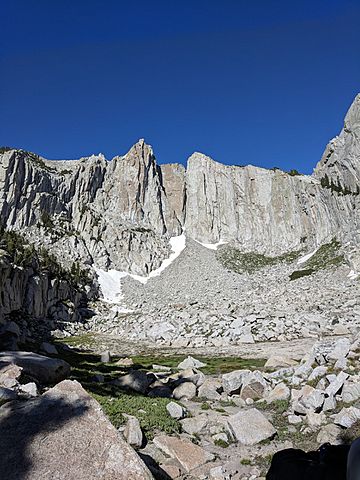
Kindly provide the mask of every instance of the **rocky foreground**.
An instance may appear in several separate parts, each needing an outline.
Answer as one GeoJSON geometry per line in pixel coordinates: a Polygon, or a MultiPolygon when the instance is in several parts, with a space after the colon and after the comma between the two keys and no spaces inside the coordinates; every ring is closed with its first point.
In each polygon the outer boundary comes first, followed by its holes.
{"type": "MultiPolygon", "coordinates": [[[[38,348],[41,353],[10,351],[0,353],[0,443],[2,454],[0,465],[3,479],[61,479],[151,479],[253,480],[264,478],[274,452],[293,446],[307,450],[316,448],[327,441],[333,444],[349,442],[360,433],[360,335],[315,342],[307,355],[299,362],[290,351],[287,355],[272,355],[262,367],[252,367],[221,374],[208,374],[204,363],[190,355],[174,368],[158,364],[144,370],[129,357],[111,358],[110,352],[105,352],[95,360],[104,373],[85,377],[83,386],[75,379],[86,363],[77,359],[73,368],[60,357],[70,358],[76,351],[64,345],[43,344],[38,348]],[[125,399],[137,402],[138,407],[126,410],[125,399]],[[148,428],[150,417],[158,418],[158,424],[148,428]],[[116,375],[109,376],[115,367],[116,375]],[[160,416],[159,407],[165,407],[160,416]]],[[[9,323],[8,335],[16,338],[16,328],[9,323]]]]}

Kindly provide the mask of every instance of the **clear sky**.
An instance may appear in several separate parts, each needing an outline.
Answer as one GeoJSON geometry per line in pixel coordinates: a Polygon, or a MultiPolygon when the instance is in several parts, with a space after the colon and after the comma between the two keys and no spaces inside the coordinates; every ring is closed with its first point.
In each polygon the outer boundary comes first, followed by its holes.
{"type": "Polygon", "coordinates": [[[200,151],[223,163],[241,165],[249,163],[265,167],[294,168],[309,174],[321,156],[327,142],[341,130],[345,113],[360,88],[360,0],[113,0],[1,0],[0,60],[0,144],[27,149],[52,159],[75,158],[101,152],[108,158],[124,153],[141,137],[151,144],[160,163],[184,162],[192,152],[200,151]]]}

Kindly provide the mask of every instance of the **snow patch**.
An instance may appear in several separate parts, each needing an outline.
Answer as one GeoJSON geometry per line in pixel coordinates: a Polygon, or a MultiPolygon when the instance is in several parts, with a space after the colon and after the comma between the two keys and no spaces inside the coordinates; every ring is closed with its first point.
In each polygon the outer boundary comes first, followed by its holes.
{"type": "Polygon", "coordinates": [[[106,271],[95,267],[95,271],[98,277],[99,286],[103,296],[103,300],[108,303],[120,303],[123,299],[123,295],[121,289],[121,280],[127,275],[126,272],[121,272],[113,269],[106,271]]]}
{"type": "Polygon", "coordinates": [[[351,270],[348,275],[348,278],[352,279],[356,279],[358,278],[360,274],[356,272],[353,270],[351,270]]]}
{"type": "Polygon", "coordinates": [[[297,263],[298,265],[304,263],[308,260],[318,251],[319,247],[318,246],[315,250],[308,254],[300,258],[297,263]]]}
{"type": "Polygon", "coordinates": [[[184,233],[182,235],[170,238],[169,242],[171,246],[172,252],[168,258],[163,261],[159,268],[153,271],[147,276],[142,276],[131,274],[127,274],[145,285],[149,279],[160,275],[181,253],[184,249],[186,245],[186,237],[184,233]]]}
{"type": "Polygon", "coordinates": [[[220,241],[216,243],[203,243],[199,241],[195,241],[206,248],[213,250],[217,250],[219,246],[228,243],[220,239],[220,241]]]}
{"type": "MultiPolygon", "coordinates": [[[[170,238],[169,242],[171,246],[172,252],[168,258],[163,261],[159,268],[153,271],[147,276],[141,276],[119,271],[113,269],[106,271],[95,267],[95,272],[97,273],[99,285],[105,302],[115,304],[120,304],[123,300],[123,296],[121,286],[121,280],[127,276],[129,276],[145,285],[149,279],[159,276],[181,253],[184,249],[186,245],[186,237],[185,234],[170,238]]],[[[116,307],[116,311],[119,313],[127,313],[132,311],[122,307],[116,307]]]]}

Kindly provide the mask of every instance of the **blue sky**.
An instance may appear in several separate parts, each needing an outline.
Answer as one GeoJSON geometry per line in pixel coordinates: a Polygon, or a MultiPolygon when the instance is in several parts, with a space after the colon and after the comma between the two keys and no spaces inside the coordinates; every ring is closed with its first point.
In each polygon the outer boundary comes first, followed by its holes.
{"type": "Polygon", "coordinates": [[[356,0],[293,1],[261,0],[180,0],[106,0],[2,0],[2,23],[0,33],[0,144],[24,148],[54,159],[73,158],[101,152],[108,158],[124,153],[141,137],[151,144],[160,163],[184,162],[193,151],[200,151],[223,163],[241,165],[252,164],[269,168],[276,166],[287,170],[294,168],[309,174],[321,156],[327,142],[341,130],[345,113],[360,88],[360,2],[356,0]]]}

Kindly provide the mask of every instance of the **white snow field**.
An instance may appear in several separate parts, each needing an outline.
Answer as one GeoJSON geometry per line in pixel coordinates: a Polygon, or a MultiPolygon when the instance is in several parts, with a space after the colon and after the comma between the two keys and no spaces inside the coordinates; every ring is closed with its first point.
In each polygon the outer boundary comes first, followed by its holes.
{"type": "Polygon", "coordinates": [[[356,279],[358,278],[360,274],[356,272],[353,270],[351,270],[348,275],[348,278],[352,279],[356,279]]]}
{"type": "Polygon", "coordinates": [[[98,277],[99,286],[105,302],[112,303],[120,303],[122,300],[121,283],[121,279],[125,277],[128,273],[118,271],[113,269],[106,271],[101,269],[95,268],[95,271],[98,277]]]}
{"type": "Polygon", "coordinates": [[[298,265],[304,263],[308,260],[318,251],[319,247],[318,246],[315,250],[304,256],[299,259],[297,263],[298,265]]]}
{"type": "Polygon", "coordinates": [[[113,269],[106,271],[95,267],[96,274],[97,272],[100,289],[103,296],[103,300],[108,303],[119,304],[123,301],[123,297],[121,285],[121,281],[124,277],[129,276],[145,285],[149,279],[158,276],[179,256],[186,246],[186,237],[184,233],[182,235],[170,238],[169,242],[171,246],[172,252],[168,258],[163,261],[159,268],[153,271],[147,276],[141,276],[119,271],[113,269]]]}
{"type": "Polygon", "coordinates": [[[220,239],[220,241],[219,242],[211,244],[212,243],[203,243],[199,241],[195,241],[206,248],[210,249],[211,250],[217,250],[219,246],[228,243],[220,239]]]}

